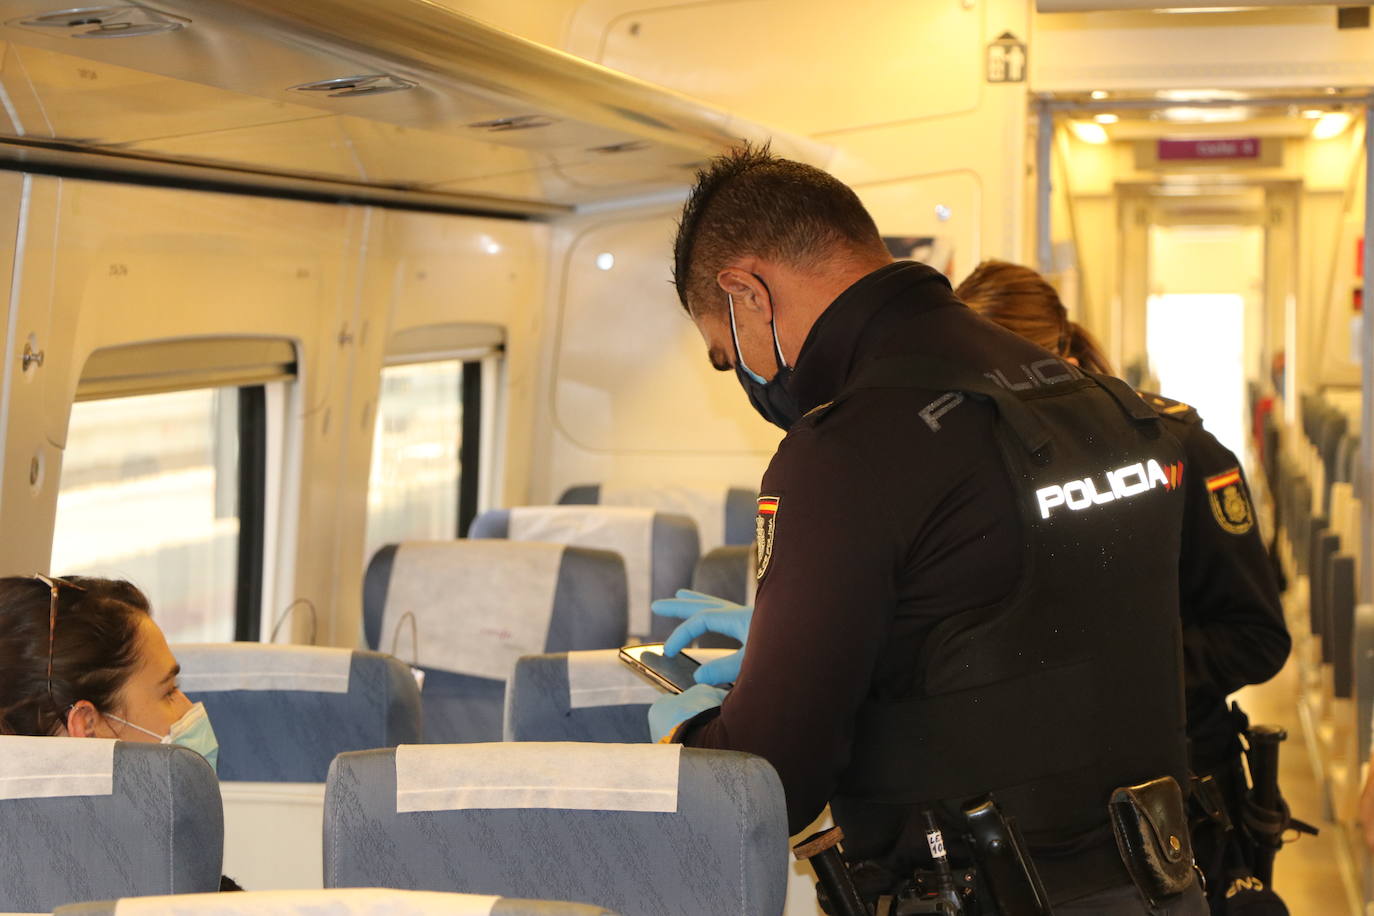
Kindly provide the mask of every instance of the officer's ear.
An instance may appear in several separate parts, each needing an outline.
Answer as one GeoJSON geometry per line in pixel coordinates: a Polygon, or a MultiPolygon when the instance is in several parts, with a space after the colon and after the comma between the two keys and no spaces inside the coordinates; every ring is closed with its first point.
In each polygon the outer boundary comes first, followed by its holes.
{"type": "Polygon", "coordinates": [[[718,286],[733,300],[737,316],[743,312],[758,313],[765,321],[772,319],[771,298],[766,287],[755,273],[749,268],[753,265],[741,263],[731,265],[719,271],[716,278],[718,286]]]}

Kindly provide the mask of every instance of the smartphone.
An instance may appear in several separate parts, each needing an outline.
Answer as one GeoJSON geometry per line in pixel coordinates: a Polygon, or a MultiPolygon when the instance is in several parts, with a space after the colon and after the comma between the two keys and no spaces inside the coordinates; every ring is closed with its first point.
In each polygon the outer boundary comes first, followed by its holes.
{"type": "Polygon", "coordinates": [[[681,693],[696,684],[694,675],[701,663],[684,652],[679,652],[676,656],[668,657],[663,654],[664,643],[655,643],[623,647],[619,652],[621,660],[660,689],[673,694],[681,693]]]}

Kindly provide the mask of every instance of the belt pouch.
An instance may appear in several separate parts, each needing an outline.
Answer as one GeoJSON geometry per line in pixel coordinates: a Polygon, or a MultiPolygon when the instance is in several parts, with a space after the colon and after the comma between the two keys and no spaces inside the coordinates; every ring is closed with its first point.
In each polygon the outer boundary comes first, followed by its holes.
{"type": "Polygon", "coordinates": [[[1193,857],[1181,788],[1173,777],[1165,776],[1139,785],[1119,788],[1113,791],[1109,805],[1110,817],[1120,856],[1135,885],[1151,907],[1158,907],[1190,888],[1193,880],[1193,857]]]}

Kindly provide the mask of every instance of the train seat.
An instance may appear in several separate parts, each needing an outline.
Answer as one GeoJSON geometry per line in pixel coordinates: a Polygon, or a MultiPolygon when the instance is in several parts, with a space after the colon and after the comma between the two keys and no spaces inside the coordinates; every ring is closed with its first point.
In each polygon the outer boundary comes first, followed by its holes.
{"type": "Polygon", "coordinates": [[[752,591],[749,579],[753,546],[722,546],[704,555],[698,563],[693,575],[692,588],[697,591],[723,598],[741,604],[751,604],[752,591]]]}
{"type": "Polygon", "coordinates": [[[372,888],[349,888],[344,889],[249,892],[231,895],[205,894],[134,898],[67,905],[57,909],[52,916],[317,916],[326,912],[332,916],[374,916],[379,913],[395,916],[617,916],[603,907],[550,901],[526,900],[491,896],[372,888]]]}
{"type": "Polygon", "coordinates": [[[753,490],[739,487],[699,486],[643,486],[607,482],[572,486],[565,491],[557,502],[562,505],[592,505],[642,507],[691,517],[698,527],[702,554],[722,546],[751,544],[755,537],[755,520],[757,513],[757,493],[753,490]]]}
{"type": "Polygon", "coordinates": [[[378,886],[572,900],[600,905],[628,916],[720,916],[743,913],[776,916],[782,912],[789,867],[784,795],[777,774],[764,759],[741,753],[685,748],[679,745],[504,742],[491,744],[408,746],[340,755],[331,769],[326,798],[325,853],[327,887],[378,886]]]}
{"type": "Polygon", "coordinates": [[[563,545],[502,540],[460,540],[439,542],[410,542],[381,548],[370,562],[364,582],[364,629],[368,644],[376,648],[386,640],[404,656],[407,643],[414,639],[413,659],[426,678],[421,694],[427,742],[440,743],[497,741],[501,739],[506,683],[518,657],[546,652],[619,647],[625,643],[627,622],[626,578],[622,558],[610,552],[563,545]]]}
{"type": "Polygon", "coordinates": [[[74,738],[1,736],[0,741],[0,836],[5,837],[0,864],[0,912],[48,912],[65,904],[125,896],[210,892],[219,890],[224,825],[219,788],[213,770],[198,753],[178,746],[74,738]]]}
{"type": "Polygon", "coordinates": [[[226,781],[323,783],[334,755],[346,751],[415,743],[421,739],[420,701],[415,681],[407,667],[396,659],[376,652],[322,647],[232,643],[175,645],[174,652],[182,666],[181,687],[192,700],[205,702],[220,743],[219,777],[226,781]]]}
{"type": "MultiPolygon", "coordinates": [[[[508,688],[504,739],[511,741],[574,741],[612,743],[642,743],[650,741],[647,720],[648,706],[664,694],[621,662],[617,649],[528,656],[518,660],[508,688]]],[[[692,649],[692,655],[703,662],[718,658],[732,650],[692,649]]]]}
{"type": "MultiPolygon", "coordinates": [[[[570,505],[566,506],[533,506],[489,511],[479,516],[470,528],[470,538],[557,543],[617,552],[624,559],[629,611],[629,635],[662,639],[677,622],[652,616],[649,605],[655,599],[672,597],[678,589],[689,587],[701,550],[696,525],[689,517],[645,508],[570,505]]],[[[559,648],[593,648],[589,646],[568,646],[559,648]]]]}
{"type": "Polygon", "coordinates": [[[224,871],[246,887],[257,890],[322,886],[323,874],[318,838],[323,818],[323,784],[331,761],[340,752],[418,742],[422,735],[420,699],[412,672],[397,659],[374,652],[321,647],[236,644],[182,644],[173,648],[182,666],[181,684],[188,697],[205,703],[220,744],[218,765],[225,810],[224,871]]]}
{"type": "Polygon", "coordinates": [[[1347,554],[1337,554],[1330,558],[1325,576],[1325,598],[1333,644],[1333,694],[1340,699],[1351,699],[1354,695],[1354,657],[1356,594],[1355,559],[1347,554]]]}

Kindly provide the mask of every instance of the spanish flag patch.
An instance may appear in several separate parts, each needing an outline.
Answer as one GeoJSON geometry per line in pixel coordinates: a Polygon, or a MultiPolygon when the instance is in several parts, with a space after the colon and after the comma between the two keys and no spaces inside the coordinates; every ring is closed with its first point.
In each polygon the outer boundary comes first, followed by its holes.
{"type": "Polygon", "coordinates": [[[755,570],[756,580],[761,582],[769,569],[773,553],[776,522],[780,504],[780,497],[772,496],[765,496],[758,499],[758,509],[756,519],[756,565],[755,570]]]}
{"type": "Polygon", "coordinates": [[[1254,526],[1254,516],[1239,467],[1206,478],[1205,482],[1213,515],[1220,528],[1232,534],[1241,535],[1249,532],[1254,526]]]}

